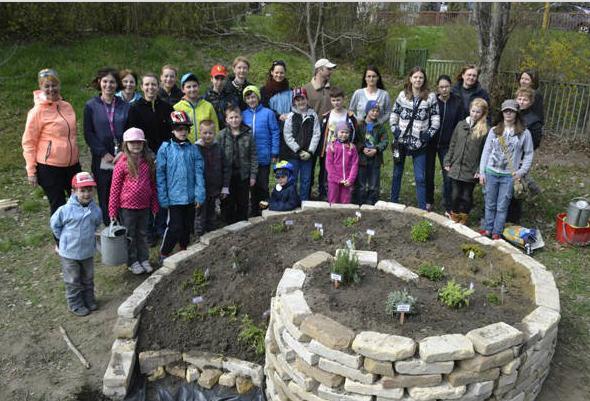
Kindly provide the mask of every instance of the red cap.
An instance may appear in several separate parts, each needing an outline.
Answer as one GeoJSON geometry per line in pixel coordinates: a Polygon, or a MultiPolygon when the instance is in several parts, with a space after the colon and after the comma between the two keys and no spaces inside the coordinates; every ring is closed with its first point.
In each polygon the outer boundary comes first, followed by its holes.
{"type": "Polygon", "coordinates": [[[94,179],[90,173],[86,172],[80,172],[75,175],[72,179],[71,185],[74,189],[78,188],[87,187],[94,187],[97,185],[94,179]]]}
{"type": "Polygon", "coordinates": [[[220,64],[217,64],[213,66],[210,72],[211,77],[221,76],[226,77],[228,76],[226,67],[220,64]]]}

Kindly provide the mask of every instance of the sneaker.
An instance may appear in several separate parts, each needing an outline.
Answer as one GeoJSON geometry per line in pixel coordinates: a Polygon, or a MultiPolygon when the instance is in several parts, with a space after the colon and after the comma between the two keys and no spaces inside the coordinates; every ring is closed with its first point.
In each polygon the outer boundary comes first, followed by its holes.
{"type": "Polygon", "coordinates": [[[152,273],[153,271],[153,269],[151,265],[150,264],[149,260],[144,260],[146,261],[141,262],[141,265],[143,269],[146,273],[152,273]]]}
{"type": "Polygon", "coordinates": [[[432,212],[433,210],[433,204],[426,203],[428,204],[426,204],[426,208],[425,210],[429,212],[432,212]]]}
{"type": "Polygon", "coordinates": [[[501,235],[499,234],[492,234],[492,240],[498,240],[502,239],[501,235]]]}
{"type": "Polygon", "coordinates": [[[128,270],[132,272],[133,274],[138,275],[144,273],[144,269],[140,263],[136,261],[132,265],[128,267],[128,270]]]}
{"type": "Polygon", "coordinates": [[[91,304],[87,304],[87,307],[89,311],[96,311],[98,308],[96,303],[89,303],[91,304]]]}
{"type": "Polygon", "coordinates": [[[479,229],[479,234],[483,236],[485,236],[489,238],[491,238],[491,232],[487,230],[483,229],[481,229],[480,231],[479,229]]]}
{"type": "Polygon", "coordinates": [[[84,306],[79,306],[68,310],[71,312],[71,313],[79,317],[87,316],[90,312],[88,308],[84,306]]]}

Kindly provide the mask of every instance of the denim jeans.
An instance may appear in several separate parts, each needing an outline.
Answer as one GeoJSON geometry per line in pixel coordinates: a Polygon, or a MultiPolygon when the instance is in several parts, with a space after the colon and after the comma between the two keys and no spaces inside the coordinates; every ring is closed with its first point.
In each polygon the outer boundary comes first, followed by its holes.
{"type": "Polygon", "coordinates": [[[61,261],[65,288],[65,294],[69,310],[75,310],[83,306],[88,307],[95,305],[94,284],[93,278],[94,276],[94,268],[93,257],[82,260],[77,260],[61,257],[61,261]]]}
{"type": "Polygon", "coordinates": [[[513,191],[513,184],[512,177],[507,175],[500,175],[485,173],[485,224],[484,229],[494,234],[502,234],[508,211],[509,206],[513,191]]]}
{"type": "Polygon", "coordinates": [[[381,164],[379,159],[375,157],[367,158],[367,162],[365,166],[359,166],[356,184],[358,192],[358,200],[359,204],[367,204],[374,205],[378,200],[380,192],[380,176],[381,164]]]}
{"type": "MultiPolygon", "coordinates": [[[[426,192],[425,179],[426,157],[426,149],[411,153],[413,161],[414,173],[416,188],[416,194],[419,208],[425,210],[426,208],[426,192]]],[[[394,163],[391,194],[391,202],[399,203],[399,198],[401,187],[406,154],[407,152],[402,149],[400,152],[400,163],[394,163]]]]}
{"type": "Polygon", "coordinates": [[[302,201],[305,200],[309,200],[309,196],[311,185],[311,179],[313,162],[311,159],[306,161],[301,160],[297,159],[290,159],[289,162],[293,165],[294,169],[293,174],[295,178],[295,184],[299,179],[299,187],[298,192],[302,201]]]}
{"type": "MultiPolygon", "coordinates": [[[[448,148],[437,148],[436,142],[427,147],[426,174],[426,203],[434,204],[435,179],[436,167],[436,156],[438,156],[441,166],[443,166],[445,157],[448,151],[448,148]]],[[[451,209],[451,202],[452,187],[451,180],[448,176],[448,172],[443,168],[441,167],[441,171],[443,180],[443,206],[446,211],[451,209]]]]}

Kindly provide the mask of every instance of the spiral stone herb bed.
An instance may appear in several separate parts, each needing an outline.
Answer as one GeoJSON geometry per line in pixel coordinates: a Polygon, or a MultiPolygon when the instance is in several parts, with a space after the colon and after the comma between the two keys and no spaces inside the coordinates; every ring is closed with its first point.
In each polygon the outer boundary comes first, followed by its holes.
{"type": "Polygon", "coordinates": [[[342,222],[359,209],[306,201],[303,212],[271,217],[265,222],[259,218],[218,231],[201,239],[206,245],[197,244],[167,260],[164,267],[148,280],[149,296],[140,288],[119,310],[122,319],[132,319],[138,334],[128,333],[130,340],[118,340],[113,347],[113,357],[105,375],[105,394],[125,393],[129,378],[111,380],[115,370],[133,360],[137,346],[142,373],[153,373],[157,366],[171,373],[179,365],[178,376],[211,384],[236,385],[236,377],[258,386],[262,384],[262,364],[266,375],[267,396],[273,400],[375,400],[420,400],[441,399],[484,400],[493,394],[496,400],[534,400],[547,373],[555,342],[559,317],[559,301],[553,278],[543,267],[503,241],[491,241],[438,215],[399,205],[381,202],[375,207],[363,207],[361,221],[347,228],[342,222]],[[456,311],[443,308],[436,300],[436,291],[442,284],[413,279],[407,283],[392,273],[391,263],[416,271],[425,260],[444,266],[447,276],[464,285],[473,284],[476,291],[469,307],[456,311]],[[356,233],[355,248],[377,250],[379,267],[362,267],[363,282],[348,288],[333,289],[330,285],[327,261],[356,233]],[[409,318],[403,328],[383,311],[388,291],[405,288],[418,298],[418,314],[409,318]],[[266,328],[264,357],[237,339],[241,321],[246,314],[261,328],[266,328]],[[379,333],[385,340],[393,338],[408,346],[401,354],[384,357],[357,345],[363,341],[379,344],[380,339],[363,333],[379,333]],[[411,225],[425,218],[431,219],[436,227],[434,238],[421,245],[410,239],[411,225]],[[500,291],[490,286],[501,270],[507,278],[503,305],[488,306],[486,293],[500,291]],[[480,243],[487,253],[483,259],[470,260],[462,253],[461,243],[480,243]],[[197,295],[204,298],[196,310],[204,316],[186,320],[179,318],[178,311],[190,305],[197,295]],[[206,287],[196,288],[188,284],[195,269],[211,272],[206,287]],[[439,349],[449,346],[446,335],[462,344],[462,351],[446,353],[439,349]],[[277,232],[270,227],[284,218],[294,221],[287,232],[277,232]],[[230,305],[233,312],[225,316],[209,316],[208,310],[230,305]],[[324,237],[317,242],[311,238],[314,223],[323,223],[324,237]],[[303,320],[311,316],[321,322],[311,331],[302,327],[303,320]],[[332,343],[343,333],[349,333],[350,340],[336,346],[332,343]],[[481,335],[492,337],[491,346],[478,344],[481,335]],[[368,246],[365,232],[370,228],[377,232],[368,246]],[[127,354],[118,354],[122,341],[133,343],[122,348],[127,354]],[[298,315],[297,308],[303,299],[305,313],[298,315]],[[233,260],[238,260],[239,272],[232,268],[233,260]],[[436,356],[429,356],[429,345],[436,356]]]}

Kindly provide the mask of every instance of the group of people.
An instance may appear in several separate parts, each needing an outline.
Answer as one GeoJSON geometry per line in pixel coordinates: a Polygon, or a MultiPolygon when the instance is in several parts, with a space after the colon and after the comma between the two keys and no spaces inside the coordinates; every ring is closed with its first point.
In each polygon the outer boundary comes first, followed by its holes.
{"type": "MultiPolygon", "coordinates": [[[[443,206],[448,217],[465,224],[472,206],[474,185],[478,182],[485,186],[485,222],[481,233],[499,239],[511,204],[512,184],[528,173],[543,131],[542,99],[536,90],[537,76],[531,71],[523,72],[516,98],[502,102],[502,120],[490,129],[489,96],[477,81],[479,71],[475,65],[465,65],[454,85],[447,75],[438,77],[436,93],[430,91],[425,70],[417,66],[409,72],[403,89],[392,103],[377,66],[369,65],[363,73],[361,88],[355,91],[347,108],[344,90],[330,85],[330,76],[337,65],[324,58],[316,61],[312,79],[305,86],[290,88],[285,61],[277,60],[270,66],[266,83],[261,88],[248,81],[249,61],[240,55],[232,63],[233,75],[220,63],[210,69],[210,86],[202,97],[199,78],[191,71],[183,74],[177,87],[178,69],[166,64],[159,75],[147,72],[140,78],[131,70],[100,69],[92,83],[98,93],[84,107],[84,137],[92,155],[91,174],[81,171],[77,141],[76,115],[71,105],[62,99],[57,71],[47,68],[38,73],[39,90],[34,91],[35,106],[29,112],[22,143],[29,183],[42,187],[50,203],[52,228],[62,262],[69,310],[82,317],[95,309],[92,279],[94,232],[100,225],[120,221],[130,238],[127,267],[135,274],[150,273],[149,248],[161,237],[160,262],[174,251],[177,244],[182,251],[188,246],[191,234],[201,235],[217,227],[218,208],[226,225],[260,214],[263,209],[290,211],[312,196],[316,164],[319,169],[316,198],[333,203],[375,204],[379,198],[382,160],[390,142],[394,161],[390,201],[399,202],[405,157],[412,156],[418,207],[433,210],[436,156],[441,161],[443,180],[443,206]],[[277,184],[269,195],[269,176],[272,168],[277,184]],[[94,186],[98,195],[98,208],[92,200],[94,186]]],[[[521,205],[514,201],[511,208],[517,219],[521,205]]]]}

